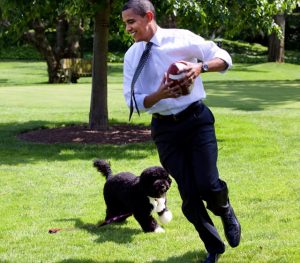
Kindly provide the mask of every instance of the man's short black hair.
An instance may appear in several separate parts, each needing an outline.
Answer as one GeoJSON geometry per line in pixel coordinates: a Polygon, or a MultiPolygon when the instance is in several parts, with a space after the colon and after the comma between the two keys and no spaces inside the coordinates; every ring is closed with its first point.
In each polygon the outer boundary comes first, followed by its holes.
{"type": "Polygon", "coordinates": [[[128,2],[124,4],[122,11],[124,11],[128,9],[133,9],[134,13],[140,16],[144,17],[148,11],[151,11],[154,15],[154,19],[156,16],[155,8],[151,2],[152,1],[146,0],[129,0],[128,2]]]}

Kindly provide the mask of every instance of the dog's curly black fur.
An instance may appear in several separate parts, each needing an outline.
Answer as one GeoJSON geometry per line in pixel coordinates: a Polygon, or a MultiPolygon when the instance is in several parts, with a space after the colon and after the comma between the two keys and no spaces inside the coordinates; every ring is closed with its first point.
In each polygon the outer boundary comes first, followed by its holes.
{"type": "Polygon", "coordinates": [[[162,223],[166,223],[170,221],[173,216],[166,206],[166,193],[171,185],[171,179],[166,171],[162,167],[156,166],[145,169],[139,177],[129,172],[124,172],[114,175],[113,174],[109,164],[104,160],[95,160],[94,165],[100,173],[101,172],[106,178],[106,181],[103,192],[106,205],[106,221],[110,220],[113,218],[120,218],[119,222],[125,220],[128,216],[133,215],[145,232],[163,232],[163,230],[151,214],[153,212],[157,212],[162,223]]]}

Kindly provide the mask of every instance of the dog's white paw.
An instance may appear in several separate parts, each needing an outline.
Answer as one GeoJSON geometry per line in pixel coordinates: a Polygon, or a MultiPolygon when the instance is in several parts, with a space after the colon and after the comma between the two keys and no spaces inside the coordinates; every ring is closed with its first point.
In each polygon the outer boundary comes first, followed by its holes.
{"type": "Polygon", "coordinates": [[[153,231],[156,233],[163,233],[166,231],[160,226],[159,226],[153,231]]]}
{"type": "Polygon", "coordinates": [[[166,210],[160,217],[159,215],[159,222],[160,220],[161,224],[165,224],[169,223],[172,219],[173,218],[172,213],[170,210],[166,210]]]}

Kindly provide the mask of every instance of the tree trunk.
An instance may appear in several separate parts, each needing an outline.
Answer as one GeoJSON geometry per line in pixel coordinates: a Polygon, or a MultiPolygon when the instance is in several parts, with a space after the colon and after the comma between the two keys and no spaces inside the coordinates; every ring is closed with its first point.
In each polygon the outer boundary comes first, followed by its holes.
{"type": "Polygon", "coordinates": [[[275,21],[280,27],[282,31],[282,36],[284,36],[280,39],[274,31],[269,37],[269,41],[268,60],[270,62],[276,62],[283,63],[284,61],[284,44],[285,38],[284,40],[285,32],[285,15],[283,14],[279,14],[274,17],[275,21]]]}
{"type": "Polygon", "coordinates": [[[33,30],[35,31],[31,31],[24,33],[24,35],[25,39],[30,43],[35,46],[45,60],[46,60],[48,73],[48,82],[51,83],[61,83],[62,81],[61,75],[60,72],[61,66],[58,59],[56,57],[52,47],[51,46],[46,36],[45,32],[45,28],[42,22],[38,20],[37,20],[32,23],[33,30]]]}
{"type": "Polygon", "coordinates": [[[108,120],[107,97],[107,63],[108,41],[108,35],[109,23],[110,9],[109,0],[105,0],[105,2],[95,14],[94,40],[93,41],[93,64],[92,83],[91,102],[90,107],[89,124],[89,128],[93,130],[99,130],[108,129],[108,120]]]}
{"type": "Polygon", "coordinates": [[[80,41],[83,31],[83,27],[82,29],[81,24],[82,20],[76,17],[71,17],[69,23],[69,28],[67,37],[68,47],[68,56],[66,57],[73,58],[77,58],[81,57],[80,45],[80,41]]]}
{"type": "Polygon", "coordinates": [[[56,41],[54,50],[55,50],[56,57],[61,58],[65,57],[64,56],[65,50],[65,41],[68,29],[68,23],[65,17],[65,15],[62,15],[58,17],[56,27],[56,41]]]}
{"type": "Polygon", "coordinates": [[[47,65],[48,77],[48,83],[60,83],[65,82],[65,77],[62,73],[62,69],[60,64],[60,60],[65,57],[69,58],[70,57],[75,58],[80,57],[80,46],[79,41],[83,31],[80,25],[81,19],[71,19],[72,21],[71,26],[63,15],[58,18],[56,28],[56,44],[52,47],[46,36],[45,31],[45,27],[42,22],[43,21],[37,20],[33,21],[31,25],[34,31],[29,31],[24,34],[24,38],[35,47],[46,61],[47,65]]]}

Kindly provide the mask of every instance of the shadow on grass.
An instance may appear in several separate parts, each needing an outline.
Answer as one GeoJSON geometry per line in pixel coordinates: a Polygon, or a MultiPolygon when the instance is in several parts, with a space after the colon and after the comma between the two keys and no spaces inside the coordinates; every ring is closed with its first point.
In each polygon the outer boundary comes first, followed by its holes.
{"type": "MultiPolygon", "coordinates": [[[[126,227],[126,221],[119,223],[115,223],[101,227],[99,227],[95,224],[85,223],[79,218],[71,218],[69,219],[63,219],[58,221],[74,221],[74,229],[84,230],[95,236],[95,235],[99,237],[94,241],[98,243],[110,242],[114,242],[118,244],[127,244],[133,240],[133,236],[144,232],[140,229],[134,229],[126,227]]],[[[166,260],[158,260],[148,261],[151,263],[161,263],[165,262],[170,263],[195,262],[199,262],[199,260],[204,259],[207,253],[203,251],[198,252],[189,252],[181,256],[177,256],[171,257],[166,260]]],[[[120,263],[132,263],[133,261],[120,260],[112,261],[107,260],[103,261],[95,261],[87,259],[83,259],[79,260],[75,259],[68,259],[56,263],[120,263]]]]}
{"type": "Polygon", "coordinates": [[[205,85],[208,95],[206,102],[210,107],[221,107],[244,111],[260,111],[293,102],[296,102],[300,100],[300,80],[287,81],[235,81],[226,81],[222,82],[218,81],[207,81],[205,85]]]}
{"type": "MultiPolygon", "coordinates": [[[[41,85],[45,85],[49,84],[46,80],[44,81],[38,81],[26,83],[22,82],[11,82],[11,79],[0,79],[0,87],[18,86],[23,86],[27,84],[27,85],[34,86],[41,85]]],[[[61,85],[63,85],[62,83],[61,85]]]]}
{"type": "MultiPolygon", "coordinates": [[[[0,164],[16,165],[22,163],[33,163],[41,160],[56,161],[66,161],[75,159],[90,160],[95,158],[112,159],[134,159],[145,158],[149,155],[149,151],[156,151],[154,143],[150,142],[121,145],[122,146],[112,145],[78,144],[42,144],[26,142],[20,140],[15,137],[22,132],[35,129],[42,127],[60,127],[64,125],[70,125],[75,123],[56,123],[44,121],[29,121],[24,123],[14,122],[4,123],[0,124],[0,164]]],[[[209,81],[205,84],[208,92],[208,98],[205,102],[211,107],[219,107],[226,108],[248,112],[251,111],[262,111],[266,109],[272,109],[278,106],[286,105],[300,101],[299,80],[294,81],[226,81],[222,82],[216,81],[209,81]]],[[[111,124],[121,124],[113,120],[111,124]]]]}
{"type": "Polygon", "coordinates": [[[252,64],[241,64],[237,67],[230,68],[230,73],[231,71],[238,72],[249,73],[253,73],[257,72],[258,73],[265,72],[269,72],[269,70],[265,70],[259,69],[260,70],[251,67],[252,64]]]}
{"type": "Polygon", "coordinates": [[[70,222],[70,221],[74,222],[74,230],[78,229],[87,231],[89,233],[97,237],[98,238],[94,241],[97,243],[101,243],[108,242],[108,241],[120,244],[125,244],[132,241],[133,240],[133,236],[139,234],[143,233],[141,229],[134,229],[126,227],[126,221],[118,223],[112,223],[112,224],[100,227],[96,225],[98,224],[84,223],[81,219],[77,218],[69,218],[71,219],[67,219],[57,220],[60,222],[70,222]]]}
{"type": "MultiPolygon", "coordinates": [[[[169,258],[165,260],[158,260],[148,261],[146,262],[153,263],[183,263],[202,262],[206,255],[206,254],[207,253],[199,251],[201,252],[188,252],[180,256],[174,256],[169,258]]],[[[112,261],[108,260],[102,261],[98,261],[86,259],[76,260],[78,259],[66,259],[66,260],[55,262],[58,263],[134,263],[134,261],[124,260],[118,260],[112,261]]]]}
{"type": "Polygon", "coordinates": [[[150,151],[155,151],[155,146],[152,141],[143,143],[135,143],[123,145],[112,145],[90,144],[77,144],[73,143],[65,144],[49,144],[35,143],[23,141],[17,138],[17,135],[23,132],[43,127],[60,127],[64,125],[71,125],[71,123],[51,123],[44,121],[28,121],[30,122],[22,123],[14,122],[10,123],[0,124],[0,164],[13,165],[38,162],[41,160],[46,161],[67,161],[76,159],[89,160],[97,158],[108,159],[121,159],[134,160],[148,157],[150,151]]]}
{"type": "MultiPolygon", "coordinates": [[[[8,79],[0,79],[0,84],[5,83],[6,83],[10,80],[8,79]]],[[[1,262],[1,261],[0,260],[0,262],[1,262]]]]}

